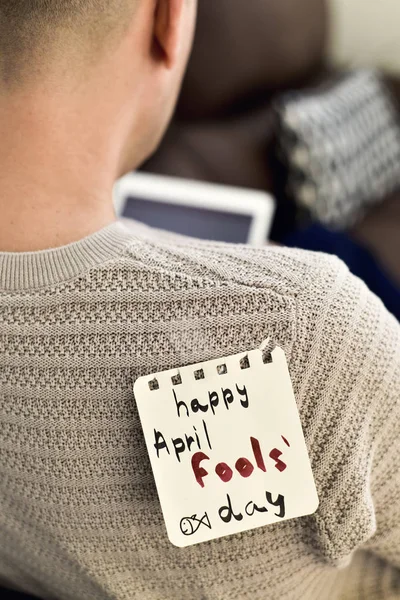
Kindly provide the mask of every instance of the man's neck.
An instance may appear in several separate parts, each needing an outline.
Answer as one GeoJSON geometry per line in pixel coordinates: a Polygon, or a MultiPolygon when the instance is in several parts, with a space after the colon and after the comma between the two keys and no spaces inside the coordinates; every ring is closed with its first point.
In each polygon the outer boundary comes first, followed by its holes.
{"type": "Polygon", "coordinates": [[[44,97],[28,95],[13,102],[0,100],[0,251],[9,252],[35,251],[61,246],[78,240],[97,231],[115,220],[112,198],[113,183],[119,174],[122,138],[120,122],[119,131],[113,120],[113,113],[106,115],[107,107],[96,105],[91,98],[87,101],[77,94],[58,94],[56,87],[53,93],[44,97]],[[107,129],[102,129],[99,124],[107,123],[107,129]]]}
{"type": "Polygon", "coordinates": [[[0,202],[2,213],[0,223],[0,252],[30,252],[63,246],[81,239],[90,235],[115,221],[115,216],[111,201],[103,206],[95,208],[82,202],[82,205],[59,202],[57,199],[37,203],[33,198],[24,198],[20,201],[11,203],[0,202]]]}

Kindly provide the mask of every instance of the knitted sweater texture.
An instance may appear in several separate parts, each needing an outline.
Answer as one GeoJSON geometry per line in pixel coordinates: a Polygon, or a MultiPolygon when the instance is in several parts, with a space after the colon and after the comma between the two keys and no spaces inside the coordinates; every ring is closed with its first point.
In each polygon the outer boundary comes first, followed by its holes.
{"type": "Polygon", "coordinates": [[[400,597],[400,326],[379,301],[339,260],[325,255],[271,247],[260,249],[203,242],[161,233],[136,224],[130,231],[118,222],[84,240],[60,249],[24,254],[0,253],[0,584],[29,592],[43,599],[76,600],[388,600],[400,597]],[[143,375],[253,349],[268,337],[285,350],[320,500],[316,514],[184,549],[173,547],[168,540],[132,391],[135,379],[143,375]]]}

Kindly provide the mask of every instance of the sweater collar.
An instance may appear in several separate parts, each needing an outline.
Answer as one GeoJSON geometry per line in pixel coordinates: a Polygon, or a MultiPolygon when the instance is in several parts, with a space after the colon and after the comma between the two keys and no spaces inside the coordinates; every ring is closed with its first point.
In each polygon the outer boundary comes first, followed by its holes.
{"type": "Polygon", "coordinates": [[[16,253],[0,252],[0,291],[19,291],[51,286],[73,278],[92,267],[120,255],[135,238],[131,231],[120,222],[115,222],[110,225],[91,235],[81,240],[62,247],[41,251],[16,253]]]}

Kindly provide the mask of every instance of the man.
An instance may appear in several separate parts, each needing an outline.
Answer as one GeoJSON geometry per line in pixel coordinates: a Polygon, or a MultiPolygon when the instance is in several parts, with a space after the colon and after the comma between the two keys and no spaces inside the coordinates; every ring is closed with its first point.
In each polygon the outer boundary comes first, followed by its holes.
{"type": "Polygon", "coordinates": [[[399,325],[360,281],[351,276],[342,262],[328,256],[276,248],[256,249],[212,244],[166,235],[137,224],[131,232],[116,222],[111,201],[113,181],[138,165],[155,149],[172,112],[192,41],[196,8],[194,0],[1,0],[0,17],[0,585],[49,599],[98,600],[264,600],[379,599],[400,597],[400,538],[399,411],[400,372],[399,325]],[[132,390],[139,376],[253,349],[268,337],[285,350],[320,501],[317,513],[180,550],[168,541],[132,390]]]}

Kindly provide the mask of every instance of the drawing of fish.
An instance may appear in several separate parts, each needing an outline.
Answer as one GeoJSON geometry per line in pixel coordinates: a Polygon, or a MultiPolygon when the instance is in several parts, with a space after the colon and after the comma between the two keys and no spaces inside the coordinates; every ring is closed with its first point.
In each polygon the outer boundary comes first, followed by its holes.
{"type": "Polygon", "coordinates": [[[212,530],[212,527],[207,512],[206,512],[202,518],[197,518],[196,514],[191,517],[187,517],[182,519],[180,523],[180,528],[183,535],[189,536],[193,535],[198,531],[201,526],[205,526],[212,530]]]}

